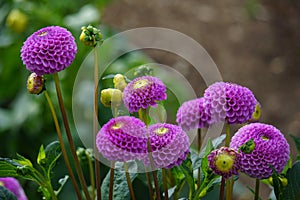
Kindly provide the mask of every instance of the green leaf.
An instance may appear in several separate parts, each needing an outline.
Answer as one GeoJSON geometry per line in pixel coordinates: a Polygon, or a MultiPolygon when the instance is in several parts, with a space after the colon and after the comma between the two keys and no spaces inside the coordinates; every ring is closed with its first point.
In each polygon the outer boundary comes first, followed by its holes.
{"type": "MultiPolygon", "coordinates": [[[[113,195],[113,199],[116,200],[129,200],[130,198],[130,193],[128,187],[128,185],[126,179],[125,171],[123,170],[115,170],[114,173],[114,180],[113,195]]],[[[108,199],[109,190],[110,176],[110,171],[109,171],[104,179],[102,183],[101,190],[102,199],[108,199]]],[[[136,173],[129,173],[130,177],[132,183],[137,176],[137,174],[136,173]]],[[[123,165],[123,163],[116,163],[116,167],[118,165],[123,165]]],[[[120,168],[120,166],[119,166],[115,168],[120,168]]]]}
{"type": "Polygon", "coordinates": [[[17,170],[17,166],[22,166],[18,163],[17,163],[10,159],[6,158],[0,158],[0,177],[17,177],[18,175],[17,170]]]}
{"type": "Polygon", "coordinates": [[[273,172],[272,175],[273,182],[274,192],[277,199],[278,200],[283,200],[282,191],[282,184],[279,178],[279,176],[277,172],[276,171],[272,165],[271,167],[273,172]]]}
{"type": "Polygon", "coordinates": [[[37,163],[40,165],[46,164],[45,163],[46,156],[45,152],[44,147],[42,144],[39,150],[39,153],[37,159],[37,163]]]}
{"type": "Polygon", "coordinates": [[[0,199],[3,200],[17,200],[16,196],[9,190],[2,186],[0,186],[0,199]]]}
{"type": "Polygon", "coordinates": [[[284,199],[293,200],[300,199],[300,181],[299,183],[300,177],[300,161],[297,161],[293,166],[292,168],[288,170],[286,177],[288,181],[288,182],[287,186],[283,188],[283,195],[284,199]]]}
{"type": "Polygon", "coordinates": [[[48,173],[50,173],[55,164],[57,160],[60,156],[61,154],[61,150],[60,145],[58,141],[55,141],[46,146],[45,151],[46,158],[45,159],[45,166],[44,166],[48,173]]]}
{"type": "Polygon", "coordinates": [[[185,176],[185,178],[190,188],[190,192],[192,195],[195,191],[195,183],[193,175],[193,169],[192,165],[191,156],[192,155],[188,154],[187,159],[183,161],[181,165],[180,166],[181,169],[185,176]]]}
{"type": "Polygon", "coordinates": [[[60,193],[66,183],[69,178],[69,176],[67,175],[63,178],[59,179],[58,184],[59,182],[60,186],[58,190],[56,191],[55,192],[56,196],[60,193]]]}
{"type": "Polygon", "coordinates": [[[19,163],[20,165],[33,167],[33,166],[30,160],[29,160],[22,156],[18,154],[17,155],[17,159],[13,159],[13,161],[19,163]]]}
{"type": "Polygon", "coordinates": [[[290,135],[294,141],[297,149],[298,151],[297,161],[298,160],[300,160],[300,138],[299,138],[295,136],[290,134],[290,135]]]}

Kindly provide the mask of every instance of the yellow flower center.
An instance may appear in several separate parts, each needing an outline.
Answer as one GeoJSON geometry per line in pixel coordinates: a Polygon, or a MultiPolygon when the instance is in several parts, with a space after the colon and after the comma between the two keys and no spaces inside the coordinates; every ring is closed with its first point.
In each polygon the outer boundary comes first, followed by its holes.
{"type": "Polygon", "coordinates": [[[221,154],[217,156],[215,163],[218,170],[225,173],[229,172],[232,168],[234,163],[234,157],[227,154],[221,154]]]}
{"type": "Polygon", "coordinates": [[[269,139],[269,138],[265,136],[261,136],[261,139],[265,141],[268,141],[269,139]]]}
{"type": "Polygon", "coordinates": [[[122,127],[124,125],[121,123],[117,123],[119,122],[115,123],[112,127],[112,129],[116,130],[122,127]]]}
{"type": "Polygon", "coordinates": [[[157,129],[154,131],[157,135],[161,136],[162,135],[163,135],[168,132],[169,129],[164,127],[162,127],[157,129]]]}
{"type": "Polygon", "coordinates": [[[0,186],[4,186],[4,184],[1,180],[0,182],[0,186]]]}
{"type": "Polygon", "coordinates": [[[134,83],[133,87],[134,89],[138,89],[146,86],[149,84],[149,81],[145,79],[142,79],[138,80],[138,81],[134,83]]]}
{"type": "Polygon", "coordinates": [[[41,32],[41,33],[37,35],[39,36],[44,36],[48,34],[48,32],[41,32]]]}

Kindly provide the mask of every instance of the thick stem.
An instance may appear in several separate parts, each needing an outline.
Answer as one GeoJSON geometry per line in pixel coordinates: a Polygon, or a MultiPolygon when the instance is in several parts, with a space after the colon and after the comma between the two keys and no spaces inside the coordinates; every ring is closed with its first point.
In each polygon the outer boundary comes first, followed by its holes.
{"type": "MultiPolygon", "coordinates": [[[[234,181],[233,176],[232,177],[226,180],[226,198],[227,200],[231,200],[232,198],[232,194],[234,181]]],[[[226,124],[226,131],[225,146],[228,147],[229,147],[230,142],[231,138],[230,131],[230,126],[227,122],[226,124]]]]}
{"type": "Polygon", "coordinates": [[[226,127],[226,131],[225,146],[228,147],[229,147],[230,141],[231,140],[230,135],[230,126],[227,122],[225,125],[226,127]]]}
{"type": "Polygon", "coordinates": [[[109,200],[112,200],[113,198],[114,181],[114,168],[115,162],[113,161],[111,161],[110,173],[110,177],[109,190],[109,200]]]}
{"type": "Polygon", "coordinates": [[[152,174],[153,174],[153,178],[155,187],[156,195],[156,200],[160,200],[161,199],[160,194],[159,186],[158,182],[157,175],[156,171],[153,171],[152,174]]]}
{"type": "Polygon", "coordinates": [[[63,100],[60,87],[59,78],[57,73],[54,74],[54,78],[56,89],[57,95],[60,108],[66,132],[68,141],[72,155],[72,156],[74,160],[75,168],[78,174],[79,180],[87,200],[91,200],[91,198],[89,194],[85,179],[84,178],[82,170],[80,166],[79,160],[77,156],[73,139],[71,133],[67,116],[63,101],[63,100]]]}
{"type": "Polygon", "coordinates": [[[259,179],[256,179],[255,191],[255,195],[254,200],[258,200],[259,198],[259,193],[260,183],[259,179]]]}
{"type": "Polygon", "coordinates": [[[149,194],[150,200],[154,199],[153,198],[153,190],[152,185],[150,172],[147,171],[146,174],[148,185],[149,194]]]}
{"type": "Polygon", "coordinates": [[[67,169],[72,182],[75,189],[76,194],[78,199],[81,200],[82,200],[81,193],[79,187],[77,183],[68,158],[62,135],[60,127],[58,121],[56,113],[52,102],[49,96],[47,91],[44,91],[45,96],[51,111],[54,122],[56,128],[57,134],[60,144],[62,153],[67,169]]]}
{"type": "MultiPolygon", "coordinates": [[[[200,154],[202,143],[202,138],[201,129],[198,129],[198,143],[197,148],[198,154],[200,154]]],[[[201,185],[201,167],[199,167],[198,170],[197,181],[197,185],[199,189],[201,185]]]]}
{"type": "Polygon", "coordinates": [[[166,200],[170,199],[167,197],[169,196],[168,193],[168,185],[167,178],[166,169],[163,168],[162,171],[163,187],[164,187],[164,199],[166,200]]]}
{"type": "Polygon", "coordinates": [[[220,191],[219,200],[223,200],[224,195],[225,181],[225,180],[222,176],[220,191]]]}
{"type": "Polygon", "coordinates": [[[95,183],[94,170],[92,160],[90,156],[91,155],[86,155],[88,160],[89,171],[90,175],[90,179],[92,190],[92,200],[94,200],[96,196],[95,189],[95,183]]]}
{"type": "Polygon", "coordinates": [[[130,192],[131,200],[135,200],[135,196],[133,188],[131,181],[129,172],[128,171],[128,167],[127,162],[124,162],[124,167],[125,171],[126,179],[128,186],[130,192]]]}
{"type": "Polygon", "coordinates": [[[96,45],[94,48],[94,115],[93,120],[94,132],[94,136],[95,162],[95,168],[96,180],[97,196],[97,200],[101,200],[101,175],[100,171],[99,152],[95,149],[97,149],[96,144],[96,136],[98,132],[99,127],[98,122],[98,83],[99,79],[98,72],[98,49],[96,45]]]}

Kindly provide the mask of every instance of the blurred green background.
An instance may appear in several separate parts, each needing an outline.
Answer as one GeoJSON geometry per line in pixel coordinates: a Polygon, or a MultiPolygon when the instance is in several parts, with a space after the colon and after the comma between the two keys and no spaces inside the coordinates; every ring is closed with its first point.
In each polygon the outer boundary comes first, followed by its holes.
{"type": "MultiPolygon", "coordinates": [[[[286,1],[254,0],[230,0],[218,1],[192,0],[182,1],[176,0],[154,1],[138,0],[92,0],[88,1],[80,0],[47,0],[0,0],[0,134],[0,157],[14,157],[18,153],[34,161],[41,143],[45,145],[56,139],[56,134],[50,111],[43,95],[28,95],[26,88],[26,81],[29,74],[20,58],[20,50],[27,37],[37,30],[45,26],[56,25],[66,27],[75,37],[78,48],[78,54],[70,67],[59,73],[61,81],[64,98],[71,123],[73,123],[71,110],[72,106],[72,90],[77,71],[91,49],[81,44],[78,38],[81,32],[80,27],[90,23],[100,27],[105,39],[117,32],[137,27],[150,26],[164,27],[176,30],[188,35],[203,45],[216,63],[225,81],[232,81],[248,87],[252,90],[262,105],[263,111],[262,121],[276,126],[284,133],[294,149],[293,141],[286,134],[292,134],[300,136],[300,89],[299,85],[300,73],[299,67],[300,61],[300,2],[295,0],[286,1]]],[[[203,91],[206,87],[201,77],[195,76],[192,66],[183,59],[166,52],[146,50],[142,53],[132,53],[121,57],[112,64],[112,68],[125,70],[149,62],[158,62],[172,67],[184,75],[191,83],[198,96],[202,96],[203,91]]],[[[41,199],[36,184],[29,181],[21,180],[29,199],[41,199]]],[[[55,182],[66,174],[63,160],[60,158],[53,175],[55,182]]],[[[57,108],[56,98],[52,76],[47,76],[47,88],[57,108]]],[[[69,180],[62,194],[60,199],[75,199],[69,180]]],[[[236,199],[246,199],[252,194],[238,187],[242,195],[237,194],[236,199]]],[[[73,124],[72,128],[77,146],[82,146],[73,124]]],[[[262,195],[267,198],[269,191],[266,187],[262,195]]],[[[110,116],[107,109],[106,119],[102,119],[101,123],[105,122],[110,116]]],[[[110,85],[112,80],[108,80],[103,84],[110,85]]],[[[102,176],[107,172],[107,168],[103,168],[102,176]]],[[[137,180],[135,185],[142,185],[137,180]]],[[[115,72],[109,70],[107,74],[115,72]]],[[[252,182],[246,182],[251,186],[252,182]]]]}

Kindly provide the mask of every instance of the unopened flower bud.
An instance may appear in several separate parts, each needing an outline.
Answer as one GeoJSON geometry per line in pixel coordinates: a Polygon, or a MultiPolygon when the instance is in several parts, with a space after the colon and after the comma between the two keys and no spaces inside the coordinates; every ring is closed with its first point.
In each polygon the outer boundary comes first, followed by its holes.
{"type": "Polygon", "coordinates": [[[121,103],[123,98],[123,93],[118,89],[109,88],[101,91],[101,95],[100,100],[103,105],[107,107],[115,107],[120,106],[121,103]]]}
{"type": "Polygon", "coordinates": [[[114,77],[113,81],[114,85],[115,88],[121,90],[122,92],[127,85],[125,78],[122,74],[116,74],[114,77]]]}
{"type": "Polygon", "coordinates": [[[26,28],[28,23],[28,19],[27,15],[22,12],[21,11],[17,9],[13,9],[8,15],[6,21],[6,26],[13,30],[14,31],[18,33],[22,33],[26,28]]]}
{"type": "Polygon", "coordinates": [[[256,144],[255,146],[255,143],[253,139],[251,139],[246,142],[239,148],[239,152],[241,151],[246,154],[250,154],[255,148],[256,144]]]}
{"type": "Polygon", "coordinates": [[[79,38],[81,42],[82,42],[86,45],[91,47],[95,47],[99,41],[100,45],[103,41],[102,40],[102,35],[99,29],[96,28],[90,25],[86,26],[88,27],[83,26],[81,29],[82,30],[81,34],[79,38]]]}
{"type": "Polygon", "coordinates": [[[35,73],[31,73],[29,77],[28,76],[27,85],[27,89],[30,94],[38,94],[42,93],[45,89],[45,81],[43,75],[38,75],[35,73]]]}
{"type": "Polygon", "coordinates": [[[252,115],[252,118],[248,121],[251,122],[258,122],[261,117],[262,113],[262,110],[261,105],[258,101],[255,107],[255,109],[252,115]]]}
{"type": "MultiPolygon", "coordinates": [[[[288,182],[287,178],[283,177],[278,177],[281,182],[282,186],[285,187],[287,186],[288,182]]],[[[273,187],[273,180],[272,175],[271,177],[269,177],[268,181],[273,187]]]]}

